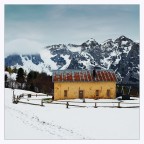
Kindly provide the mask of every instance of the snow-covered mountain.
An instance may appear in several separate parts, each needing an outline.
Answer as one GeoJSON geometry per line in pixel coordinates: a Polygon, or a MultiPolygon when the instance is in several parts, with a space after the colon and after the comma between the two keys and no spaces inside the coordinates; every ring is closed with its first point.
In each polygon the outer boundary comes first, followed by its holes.
{"type": "Polygon", "coordinates": [[[123,82],[126,83],[138,83],[139,79],[139,44],[124,36],[120,36],[120,37],[114,40],[110,39],[107,40],[101,44],[100,44],[92,38],[88,40],[80,45],[72,44],[66,44],[68,45],[63,44],[47,46],[43,49],[41,50],[39,54],[31,55],[21,55],[17,54],[13,55],[10,55],[5,58],[5,64],[6,66],[17,67],[17,68],[21,67],[27,71],[33,70],[41,72],[46,72],[47,74],[51,74],[52,70],[61,69],[61,70],[68,69],[91,69],[95,68],[104,69],[112,69],[116,72],[118,80],[123,82]]]}

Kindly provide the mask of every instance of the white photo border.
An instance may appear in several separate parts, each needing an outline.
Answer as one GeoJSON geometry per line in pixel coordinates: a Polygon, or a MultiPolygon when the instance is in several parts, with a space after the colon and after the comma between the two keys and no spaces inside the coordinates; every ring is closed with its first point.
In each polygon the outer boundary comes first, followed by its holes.
{"type": "Polygon", "coordinates": [[[143,12],[144,14],[144,1],[142,0],[1,0],[0,5],[0,43],[1,47],[0,58],[0,72],[1,70],[0,77],[0,89],[1,93],[0,98],[0,116],[1,114],[0,121],[0,143],[5,144],[14,144],[23,143],[21,144],[29,143],[33,143],[38,144],[39,142],[45,144],[49,142],[52,144],[60,144],[67,143],[71,144],[75,143],[78,144],[82,143],[86,144],[89,143],[108,144],[142,144],[144,141],[144,115],[143,117],[144,111],[144,100],[143,95],[144,97],[143,84],[144,76],[143,72],[144,68],[144,57],[143,59],[144,51],[144,17],[143,12]],[[140,54],[140,140],[5,140],[4,137],[4,5],[6,4],[139,4],[140,6],[140,54]]]}

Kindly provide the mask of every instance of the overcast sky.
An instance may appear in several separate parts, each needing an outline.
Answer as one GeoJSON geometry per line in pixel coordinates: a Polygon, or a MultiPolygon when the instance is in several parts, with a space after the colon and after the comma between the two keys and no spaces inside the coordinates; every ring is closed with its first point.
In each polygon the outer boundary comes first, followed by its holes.
{"type": "Polygon", "coordinates": [[[73,43],[76,44],[80,44],[93,37],[97,42],[101,43],[106,40],[110,38],[115,39],[122,35],[124,35],[130,38],[135,41],[139,41],[139,28],[140,30],[139,23],[139,5],[5,5],[5,54],[17,52],[26,53],[34,53],[44,47],[48,45],[64,43],[63,44],[73,43]]]}

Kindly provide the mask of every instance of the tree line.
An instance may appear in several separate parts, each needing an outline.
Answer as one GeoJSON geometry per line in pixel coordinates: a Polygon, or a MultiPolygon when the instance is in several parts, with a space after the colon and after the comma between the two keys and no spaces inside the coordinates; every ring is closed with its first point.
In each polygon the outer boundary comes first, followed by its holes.
{"type": "Polygon", "coordinates": [[[16,88],[28,90],[36,92],[47,93],[47,94],[49,93],[53,93],[54,85],[52,81],[52,76],[48,75],[45,73],[44,72],[40,73],[36,71],[31,71],[28,73],[25,72],[23,68],[18,68],[20,69],[13,68],[13,69],[9,67],[7,67],[6,66],[5,71],[9,72],[10,76],[11,75],[14,73],[16,73],[16,79],[14,80],[10,78],[9,79],[6,73],[5,76],[5,87],[14,88],[16,88]]]}

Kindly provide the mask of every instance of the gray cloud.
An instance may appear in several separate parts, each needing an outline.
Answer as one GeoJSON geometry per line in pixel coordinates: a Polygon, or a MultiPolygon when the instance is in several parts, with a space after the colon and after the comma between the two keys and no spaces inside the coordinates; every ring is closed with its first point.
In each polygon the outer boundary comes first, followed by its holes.
{"type": "MultiPolygon", "coordinates": [[[[102,42],[109,38],[115,38],[121,35],[125,35],[135,40],[139,39],[139,5],[117,5],[113,6],[109,5],[88,5],[84,6],[80,5],[81,6],[75,5],[60,5],[28,6],[14,6],[12,5],[6,8],[5,21],[5,45],[9,45],[14,42],[19,41],[19,39],[23,39],[29,41],[28,43],[32,46],[30,43],[30,41],[37,43],[38,46],[42,44],[42,46],[47,45],[63,43],[71,43],[80,44],[88,39],[92,37],[96,39],[97,42],[102,42]]],[[[5,51],[12,48],[11,46],[7,47],[5,51]]],[[[12,51],[19,51],[13,48],[14,50],[12,51]]],[[[28,45],[27,48],[31,48],[28,45]]]]}
{"type": "Polygon", "coordinates": [[[42,44],[35,41],[24,39],[16,39],[14,40],[13,40],[5,44],[5,56],[8,56],[10,54],[18,54],[16,53],[21,54],[35,54],[39,52],[43,47],[44,49],[44,46],[42,44]]]}

